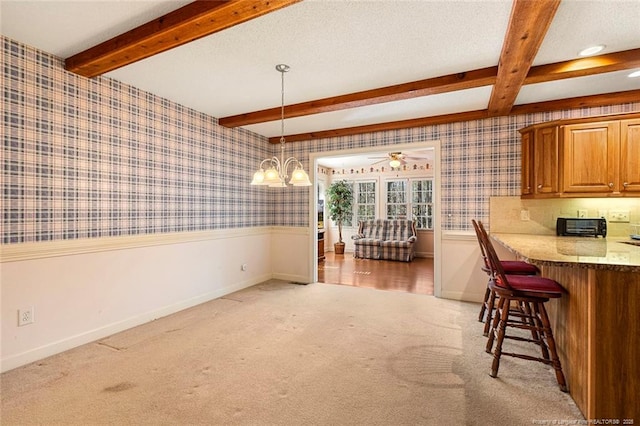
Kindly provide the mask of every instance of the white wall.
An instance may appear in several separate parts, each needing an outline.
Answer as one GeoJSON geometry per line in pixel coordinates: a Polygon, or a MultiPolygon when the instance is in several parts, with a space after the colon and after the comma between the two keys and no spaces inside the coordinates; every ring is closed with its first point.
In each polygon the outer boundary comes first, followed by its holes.
{"type": "Polygon", "coordinates": [[[313,272],[311,268],[316,264],[310,261],[316,257],[314,247],[316,235],[311,235],[308,228],[273,227],[271,233],[271,244],[272,278],[302,283],[309,283],[313,281],[313,272]]]}
{"type": "MultiPolygon", "coordinates": [[[[462,300],[474,302],[482,302],[486,289],[488,278],[485,272],[481,271],[482,260],[478,243],[474,232],[460,231],[443,231],[442,236],[442,261],[442,288],[441,297],[449,299],[462,300]]],[[[500,259],[515,259],[514,255],[496,243],[495,247],[500,259]]]]}
{"type": "MultiPolygon", "coordinates": [[[[233,230],[151,236],[151,240],[144,236],[88,241],[96,246],[78,245],[78,241],[3,246],[1,278],[1,313],[2,329],[1,370],[5,371],[107,336],[272,278],[307,283],[313,279],[314,237],[307,228],[265,227],[233,230]],[[35,324],[17,327],[17,311],[25,307],[34,307],[35,324]],[[246,271],[242,271],[242,264],[247,264],[246,271]]],[[[486,285],[486,277],[480,269],[480,257],[474,235],[469,233],[444,233],[442,240],[441,297],[480,302],[486,285]]]]}
{"type": "Polygon", "coordinates": [[[272,228],[266,227],[206,232],[120,238],[80,242],[27,244],[3,247],[1,278],[1,319],[2,325],[1,370],[5,371],[224,295],[272,278],[309,282],[308,251],[309,237],[307,228],[272,228]],[[35,323],[17,327],[18,309],[33,306],[35,323]],[[242,271],[242,264],[247,264],[246,271],[242,271]]]}
{"type": "MultiPolygon", "coordinates": [[[[305,283],[312,281],[314,264],[314,237],[307,228],[287,227],[266,227],[152,236],[150,241],[144,236],[98,240],[98,247],[77,245],[78,241],[3,246],[1,278],[2,361],[1,370],[5,371],[224,295],[273,278],[305,283]],[[17,326],[17,309],[33,306],[35,323],[21,327],[17,326]],[[246,271],[242,271],[242,264],[247,264],[246,271]]],[[[443,232],[442,240],[441,269],[441,297],[460,300],[481,301],[486,287],[486,276],[480,269],[480,255],[474,234],[466,232],[443,232]]],[[[504,259],[509,253],[499,253],[504,259]]]]}
{"type": "Polygon", "coordinates": [[[415,244],[415,252],[417,257],[434,257],[434,230],[417,230],[417,240],[415,244]]]}

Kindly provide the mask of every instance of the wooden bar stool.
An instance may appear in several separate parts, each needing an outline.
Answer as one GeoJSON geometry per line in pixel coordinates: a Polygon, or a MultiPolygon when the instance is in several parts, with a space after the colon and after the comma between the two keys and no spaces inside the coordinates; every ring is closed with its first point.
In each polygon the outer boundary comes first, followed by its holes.
{"type": "MultiPolygon", "coordinates": [[[[483,333],[484,337],[488,335],[493,315],[496,297],[496,293],[490,289],[488,282],[478,319],[479,322],[485,322],[483,333]]],[[[540,271],[535,265],[522,261],[515,261],[501,260],[500,262],[506,274],[511,275],[535,275],[540,271]]],[[[472,220],[483,260],[483,266],[480,268],[490,277],[491,272],[486,252],[480,233],[480,228],[484,229],[481,221],[472,220]]]]}
{"type": "Polygon", "coordinates": [[[488,257],[491,274],[489,286],[498,296],[498,302],[492,323],[485,351],[494,355],[490,377],[497,377],[501,356],[503,355],[541,362],[553,366],[560,391],[567,392],[567,386],[558,355],[549,319],[546,311],[545,304],[550,298],[560,298],[565,291],[556,281],[538,276],[506,275],[493,246],[483,226],[479,228],[488,257]],[[503,351],[504,339],[510,339],[529,342],[538,345],[541,351],[542,357],[537,357],[525,354],[503,351]],[[519,336],[507,334],[508,327],[528,330],[533,334],[531,339],[519,336]],[[520,308],[515,311],[510,309],[513,301],[520,308]]]}

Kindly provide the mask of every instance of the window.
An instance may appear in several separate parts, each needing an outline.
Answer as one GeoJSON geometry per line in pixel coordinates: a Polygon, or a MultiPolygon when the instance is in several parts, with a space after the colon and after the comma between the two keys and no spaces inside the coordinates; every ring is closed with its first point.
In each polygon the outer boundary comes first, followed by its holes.
{"type": "Polygon", "coordinates": [[[422,179],[408,180],[386,180],[386,219],[406,219],[411,218],[415,220],[417,229],[433,229],[433,179],[422,179]],[[412,215],[408,218],[408,212],[412,215]]]}
{"type": "Polygon", "coordinates": [[[408,210],[407,199],[407,180],[390,180],[386,182],[386,194],[387,198],[386,211],[386,219],[406,219],[408,210]]]}
{"type": "Polygon", "coordinates": [[[355,183],[354,194],[354,209],[355,217],[354,224],[358,224],[361,221],[375,219],[376,215],[376,181],[362,181],[355,183]]]}
{"type": "Polygon", "coordinates": [[[377,200],[377,180],[352,181],[347,183],[352,186],[353,196],[353,215],[343,221],[343,227],[357,227],[360,221],[375,219],[381,216],[391,219],[415,219],[417,229],[426,230],[433,230],[433,179],[415,178],[417,179],[395,179],[385,180],[381,182],[386,190],[385,194],[381,196],[382,201],[377,200]]]}
{"type": "Polygon", "coordinates": [[[411,197],[413,218],[416,220],[416,229],[433,229],[433,180],[429,179],[423,180],[411,180],[411,197]]]}

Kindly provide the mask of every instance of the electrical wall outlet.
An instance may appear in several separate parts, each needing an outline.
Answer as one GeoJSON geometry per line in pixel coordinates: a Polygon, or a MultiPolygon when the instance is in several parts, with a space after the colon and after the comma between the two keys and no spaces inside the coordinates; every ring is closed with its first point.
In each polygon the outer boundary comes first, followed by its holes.
{"type": "Polygon", "coordinates": [[[521,221],[529,221],[530,219],[530,215],[528,210],[524,210],[523,208],[520,213],[520,217],[521,221]]]}
{"type": "Polygon", "coordinates": [[[27,307],[18,310],[18,326],[23,326],[34,323],[34,308],[32,307],[27,307]]]}
{"type": "Polygon", "coordinates": [[[601,218],[605,218],[606,220],[607,216],[607,210],[598,210],[598,217],[601,218]]]}
{"type": "Polygon", "coordinates": [[[630,221],[629,218],[629,211],[619,210],[613,210],[609,212],[609,221],[612,222],[627,223],[630,221]]]}
{"type": "Polygon", "coordinates": [[[586,218],[588,215],[588,213],[586,209],[580,209],[579,208],[577,217],[580,218],[586,218]]]}

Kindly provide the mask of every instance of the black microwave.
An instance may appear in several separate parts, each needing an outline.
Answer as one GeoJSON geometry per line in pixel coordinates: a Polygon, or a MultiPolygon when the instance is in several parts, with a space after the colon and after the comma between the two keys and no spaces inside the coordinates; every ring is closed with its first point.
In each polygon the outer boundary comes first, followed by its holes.
{"type": "Polygon", "coordinates": [[[556,232],[558,236],[590,236],[597,237],[599,236],[606,237],[607,229],[606,219],[602,218],[566,218],[558,217],[556,225],[556,232]]]}

